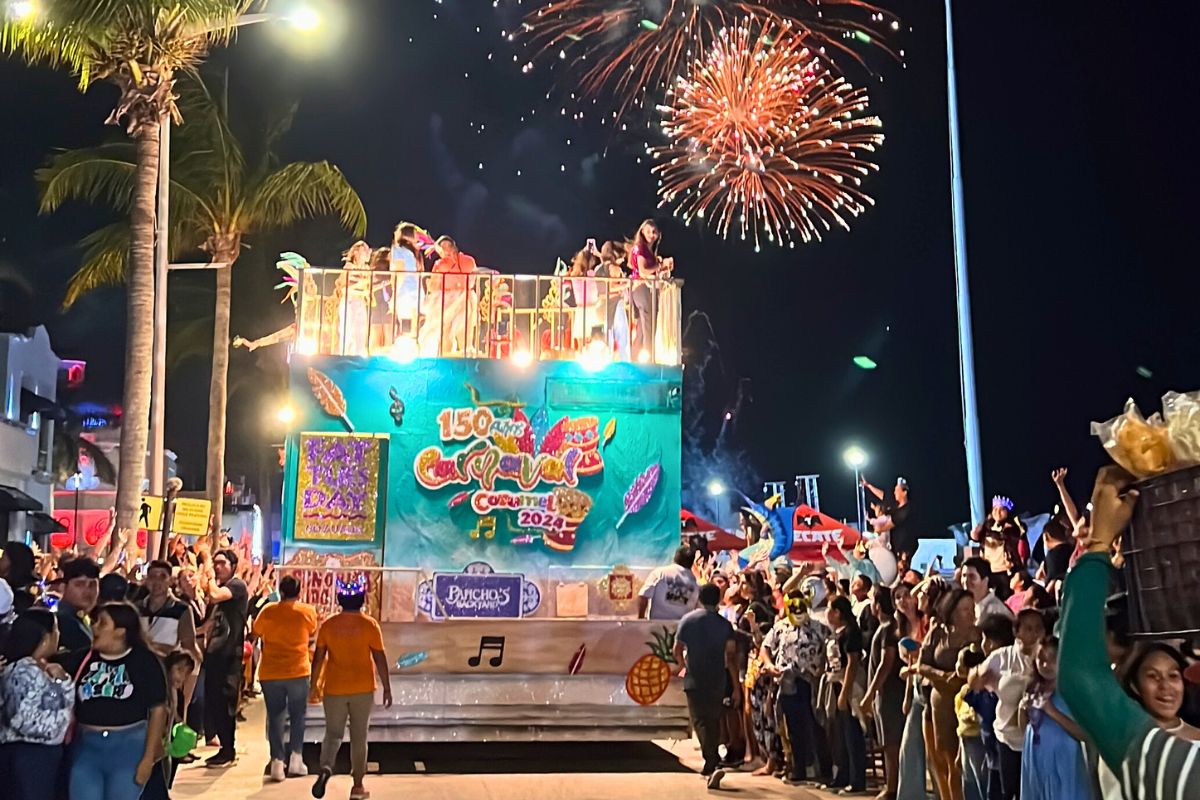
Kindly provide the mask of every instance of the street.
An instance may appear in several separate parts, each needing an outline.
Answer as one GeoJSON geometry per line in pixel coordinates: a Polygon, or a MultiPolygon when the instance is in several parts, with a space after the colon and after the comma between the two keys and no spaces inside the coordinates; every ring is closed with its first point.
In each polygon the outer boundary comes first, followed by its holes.
{"type": "MultiPolygon", "coordinates": [[[[375,798],[409,797],[433,800],[502,800],[522,798],[592,800],[654,797],[658,800],[681,800],[705,795],[810,800],[832,797],[826,793],[785,785],[776,779],[750,776],[747,772],[728,773],[720,792],[708,792],[698,774],[699,755],[695,741],[677,742],[617,742],[378,744],[370,747],[370,771],[364,783],[375,798]]],[[[313,778],[291,778],[280,784],[264,782],[263,770],[268,760],[261,702],[247,709],[248,722],[238,726],[238,765],[226,770],[204,769],[202,760],[180,769],[172,794],[173,798],[215,797],[301,800],[309,797],[313,778]]],[[[330,783],[326,798],[340,800],[348,796],[351,780],[346,773],[349,745],[342,746],[337,773],[330,783]]],[[[315,770],[318,747],[309,744],[304,753],[310,770],[315,770]]],[[[204,758],[216,751],[207,747],[197,752],[204,758]]]]}

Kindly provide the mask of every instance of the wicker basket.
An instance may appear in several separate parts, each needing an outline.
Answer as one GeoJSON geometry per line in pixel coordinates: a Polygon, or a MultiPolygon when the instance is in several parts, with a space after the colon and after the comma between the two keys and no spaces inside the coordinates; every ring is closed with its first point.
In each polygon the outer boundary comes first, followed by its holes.
{"type": "Polygon", "coordinates": [[[1137,483],[1140,495],[1129,530],[1123,540],[1126,577],[1130,600],[1130,631],[1139,637],[1185,636],[1200,632],[1200,466],[1176,471],[1137,483]]]}

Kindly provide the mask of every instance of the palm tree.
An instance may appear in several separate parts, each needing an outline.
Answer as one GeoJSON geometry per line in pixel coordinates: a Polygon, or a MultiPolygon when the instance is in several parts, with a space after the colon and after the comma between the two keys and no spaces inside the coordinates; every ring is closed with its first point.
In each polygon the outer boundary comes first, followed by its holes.
{"type": "MultiPolygon", "coordinates": [[[[357,238],[365,233],[366,217],[362,202],[341,171],[326,161],[280,164],[274,148],[289,130],[296,109],[294,105],[272,121],[252,160],[230,128],[227,91],[214,96],[202,82],[189,80],[180,83],[180,104],[189,121],[181,127],[172,142],[169,249],[176,254],[202,249],[212,263],[227,265],[216,269],[216,280],[206,484],[219,530],[223,493],[232,265],[238,260],[245,237],[289,226],[300,220],[326,214],[334,216],[357,238]]],[[[65,200],[76,199],[110,204],[123,211],[132,197],[136,169],[135,154],[128,143],[120,142],[56,154],[37,174],[43,213],[55,211],[65,200]]],[[[128,275],[130,226],[124,221],[100,229],[84,239],[84,262],[68,284],[64,305],[68,306],[95,287],[123,283],[128,275]]]]}
{"type": "Polygon", "coordinates": [[[133,142],[135,170],[128,184],[129,238],[124,403],[125,414],[121,432],[120,467],[116,502],[118,535],[128,538],[134,526],[145,473],[151,385],[150,376],[153,333],[153,257],[160,126],[165,121],[182,121],[175,103],[175,74],[196,68],[212,46],[229,41],[239,19],[257,0],[42,0],[25,15],[9,13],[0,18],[0,54],[14,54],[30,64],[66,70],[77,77],[81,92],[100,80],[117,86],[118,99],[106,122],[122,125],[133,142]]]}

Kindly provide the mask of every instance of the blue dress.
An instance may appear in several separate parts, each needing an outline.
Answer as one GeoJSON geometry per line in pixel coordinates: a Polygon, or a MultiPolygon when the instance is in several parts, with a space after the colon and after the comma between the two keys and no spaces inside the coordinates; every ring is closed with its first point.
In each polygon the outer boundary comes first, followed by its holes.
{"type": "MultiPolygon", "coordinates": [[[[1021,785],[1020,800],[1094,800],[1092,780],[1089,776],[1081,744],[1073,738],[1056,722],[1039,708],[1030,708],[1030,723],[1026,730],[1022,756],[1021,785]]],[[[1062,697],[1056,692],[1048,699],[1063,715],[1072,718],[1062,697]]]]}

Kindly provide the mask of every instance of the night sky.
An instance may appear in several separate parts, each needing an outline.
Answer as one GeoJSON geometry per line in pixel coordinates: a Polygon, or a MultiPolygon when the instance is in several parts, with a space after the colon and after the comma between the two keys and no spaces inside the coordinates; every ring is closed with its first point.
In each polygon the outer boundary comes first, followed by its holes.
{"type": "MultiPolygon", "coordinates": [[[[741,377],[751,388],[730,439],[764,480],[821,472],[823,509],[838,516],[853,514],[852,480],[840,458],[852,441],[871,453],[867,476],[880,486],[906,476],[925,535],[968,516],[958,381],[946,125],[942,4],[931,0],[879,0],[911,27],[894,40],[906,52],[905,68],[876,53],[870,62],[885,80],[848,68],[850,80],[867,85],[888,138],[867,189],[878,202],[849,232],[835,231],[822,244],[762,250],[681,225],[655,209],[654,181],[642,153],[648,133],[615,132],[586,109],[582,122],[563,114],[564,77],[542,68],[521,74],[526,55],[500,37],[531,4],[475,0],[352,0],[316,45],[279,29],[248,29],[212,66],[229,70],[236,125],[252,136],[271,108],[298,99],[301,109],[281,151],[289,159],[329,159],[343,169],[366,203],[373,246],[385,244],[400,218],[452,236],[481,263],[512,272],[546,273],[590,238],[632,236],[640,219],[655,215],[664,227],[663,253],[675,256],[686,312],[707,312],[716,341],[702,348],[708,327],[693,325],[685,359],[713,354],[703,377],[702,447],[709,448],[741,377]],[[868,354],[880,367],[865,373],[851,361],[868,354]]],[[[1178,3],[957,3],[955,8],[969,250],[986,492],[1012,495],[1019,510],[1044,510],[1056,499],[1048,474],[1058,464],[1072,467],[1070,486],[1080,497],[1104,454],[1088,433],[1089,420],[1113,417],[1130,395],[1149,413],[1164,391],[1200,389],[1196,254],[1194,124],[1200,57],[1189,36],[1198,22],[1178,3]]],[[[108,217],[80,206],[38,219],[32,172],[53,149],[100,143],[114,92],[103,85],[80,97],[69,77],[0,61],[5,111],[0,124],[0,314],[47,323],[59,356],[89,360],[89,382],[78,398],[119,403],[124,304],[120,289],[100,291],[63,316],[57,310],[66,278],[78,263],[76,240],[108,217]]],[[[181,363],[169,376],[168,446],[178,452],[188,489],[202,484],[211,275],[172,277],[172,357],[181,363]]],[[[258,337],[287,322],[275,291],[274,254],[289,248],[330,266],[350,239],[330,223],[252,241],[235,272],[234,332],[258,337]]],[[[229,472],[253,474],[269,454],[265,419],[279,392],[281,349],[233,357],[229,472]]],[[[648,116],[633,116],[629,127],[644,131],[648,116]]]]}

